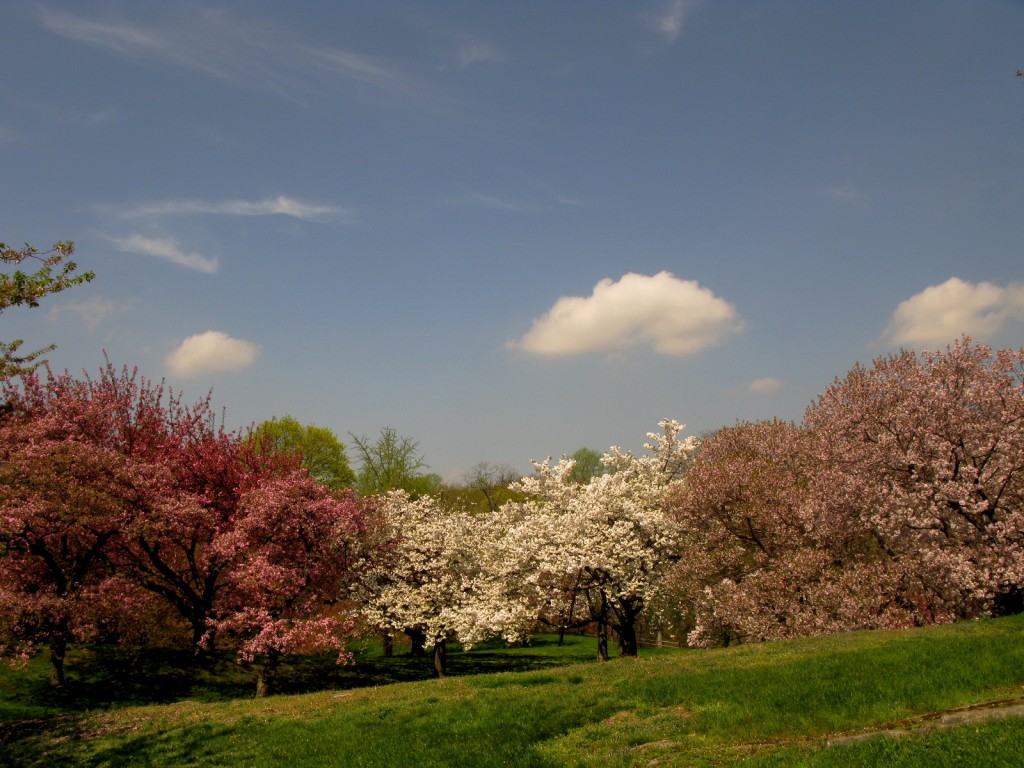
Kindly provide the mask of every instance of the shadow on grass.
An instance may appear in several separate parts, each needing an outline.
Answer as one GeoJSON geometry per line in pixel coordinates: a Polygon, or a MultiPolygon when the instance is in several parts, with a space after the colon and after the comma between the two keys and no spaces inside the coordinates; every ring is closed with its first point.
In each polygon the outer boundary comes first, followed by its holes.
{"type": "Polygon", "coordinates": [[[0,724],[0,749],[4,753],[3,764],[6,768],[33,768],[56,765],[81,766],[162,765],[207,765],[208,759],[223,758],[223,747],[213,747],[216,738],[230,731],[228,726],[213,724],[199,724],[166,732],[150,733],[115,740],[109,746],[93,740],[105,734],[86,731],[86,718],[80,714],[70,714],[39,720],[0,724]]]}
{"type": "MultiPolygon", "coordinates": [[[[385,658],[376,646],[356,651],[354,664],[336,666],[331,658],[301,657],[289,660],[288,669],[282,668],[279,683],[279,693],[297,693],[328,689],[345,689],[433,679],[434,675],[429,649],[426,657],[413,657],[404,651],[385,658]]],[[[502,672],[523,672],[590,661],[596,657],[595,641],[590,638],[575,636],[567,637],[564,645],[559,646],[555,637],[539,636],[526,647],[509,647],[499,640],[476,645],[468,652],[455,643],[449,645],[447,663],[449,676],[481,675],[502,672]]]]}
{"type": "MultiPolygon", "coordinates": [[[[252,697],[255,691],[256,667],[238,664],[229,650],[198,658],[186,650],[146,649],[132,652],[116,647],[81,647],[70,650],[67,665],[68,684],[59,690],[48,686],[48,666],[38,657],[27,670],[0,669],[0,747],[74,713],[150,704],[164,704],[188,699],[209,702],[252,697]]],[[[393,657],[383,657],[379,643],[365,641],[353,649],[354,663],[338,665],[334,656],[299,656],[284,659],[279,672],[277,693],[287,694],[349,689],[431,679],[434,675],[429,650],[427,657],[412,657],[406,649],[397,649],[393,657]]],[[[509,647],[499,641],[481,644],[466,652],[456,643],[449,644],[448,671],[450,676],[531,671],[593,660],[595,649],[594,639],[568,635],[561,647],[554,636],[538,636],[528,647],[509,647]]]]}

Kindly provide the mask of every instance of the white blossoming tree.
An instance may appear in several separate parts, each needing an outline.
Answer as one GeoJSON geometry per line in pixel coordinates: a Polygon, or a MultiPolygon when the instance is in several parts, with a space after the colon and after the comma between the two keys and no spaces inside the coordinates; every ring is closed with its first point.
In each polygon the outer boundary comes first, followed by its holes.
{"type": "MultiPolygon", "coordinates": [[[[617,634],[622,655],[637,655],[636,622],[653,602],[662,577],[678,551],[678,528],[662,504],[667,492],[680,483],[697,446],[696,438],[681,439],[682,424],[668,420],[660,422],[662,433],[649,433],[648,455],[637,456],[614,447],[601,458],[609,472],[595,476],[582,486],[572,478],[573,460],[535,463],[536,475],[522,479],[516,488],[528,496],[529,501],[507,504],[501,509],[507,523],[493,567],[498,577],[487,585],[505,596],[505,610],[516,626],[521,626],[525,615],[539,612],[559,622],[596,621],[599,634],[599,656],[607,659],[607,631],[610,627],[617,634]]],[[[491,597],[492,606],[502,601],[491,597]]]]}
{"type": "Polygon", "coordinates": [[[599,657],[607,659],[607,629],[616,631],[623,656],[637,654],[636,623],[652,603],[663,575],[678,552],[678,528],[662,504],[666,494],[680,482],[697,445],[695,438],[681,439],[682,424],[663,420],[661,433],[650,433],[649,455],[638,457],[614,447],[601,458],[607,471],[582,484],[573,475],[573,459],[535,463],[536,473],[513,484],[528,500],[504,502],[495,512],[478,514],[447,508],[428,495],[414,500],[402,491],[387,494],[382,505],[392,544],[390,552],[367,576],[366,620],[384,630],[418,636],[434,648],[435,672],[445,675],[445,641],[457,637],[465,648],[491,637],[502,636],[510,642],[525,639],[540,619],[560,627],[597,622],[599,630],[599,657]]]}
{"type": "Polygon", "coordinates": [[[483,578],[481,553],[485,550],[486,535],[481,522],[488,516],[475,516],[463,511],[446,508],[428,495],[413,500],[406,491],[392,491],[382,498],[384,524],[391,542],[388,553],[367,574],[364,614],[369,623],[387,632],[405,632],[417,642],[433,647],[434,667],[439,677],[446,674],[446,642],[456,636],[467,646],[479,640],[477,595],[483,578]]]}

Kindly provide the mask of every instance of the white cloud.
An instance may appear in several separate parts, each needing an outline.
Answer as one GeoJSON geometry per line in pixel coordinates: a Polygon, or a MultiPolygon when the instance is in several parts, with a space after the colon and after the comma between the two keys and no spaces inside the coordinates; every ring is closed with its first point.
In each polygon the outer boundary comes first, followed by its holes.
{"type": "Polygon", "coordinates": [[[527,202],[498,197],[476,192],[467,197],[465,203],[471,207],[477,207],[507,211],[525,211],[532,210],[535,206],[527,202]]]}
{"type": "Polygon", "coordinates": [[[281,195],[275,198],[251,201],[246,200],[208,201],[198,199],[170,200],[144,204],[121,210],[120,215],[127,218],[152,217],[179,215],[222,215],[255,216],[282,215],[308,221],[317,221],[339,216],[348,218],[349,214],[347,210],[335,206],[312,204],[281,195]]]}
{"type": "Polygon", "coordinates": [[[781,390],[785,383],[780,379],[772,377],[763,377],[754,380],[749,383],[747,388],[750,393],[757,394],[772,394],[781,390]]]}
{"type": "Polygon", "coordinates": [[[509,342],[508,346],[544,356],[569,356],[598,351],[610,351],[648,344],[663,355],[686,356],[716,345],[744,327],[734,306],[694,281],[680,280],[665,270],[653,276],[628,273],[617,282],[610,279],[599,281],[590,297],[560,297],[546,314],[534,322],[530,330],[518,341],[509,342]]]}
{"type": "Polygon", "coordinates": [[[659,12],[650,17],[651,23],[657,33],[669,44],[673,43],[678,39],[682,32],[686,15],[691,8],[696,4],[693,0],[672,0],[659,12]]]}
{"type": "Polygon", "coordinates": [[[218,262],[216,258],[208,258],[198,253],[185,251],[171,238],[163,237],[159,238],[140,235],[132,235],[127,237],[113,237],[109,238],[119,250],[153,256],[163,259],[184,267],[208,274],[216,273],[218,269],[218,262]]]}
{"type": "Polygon", "coordinates": [[[78,316],[84,326],[90,330],[94,330],[107,319],[112,316],[130,311],[134,307],[135,302],[119,302],[101,297],[94,297],[86,301],[68,302],[52,307],[49,312],[50,320],[57,320],[63,313],[70,312],[78,316]]]}
{"type": "Polygon", "coordinates": [[[291,99],[303,88],[323,76],[344,82],[369,85],[378,91],[414,99],[423,99],[425,86],[403,69],[388,61],[343,49],[312,46],[295,39],[289,29],[277,24],[238,17],[223,9],[203,9],[184,4],[164,4],[160,17],[140,22],[109,14],[103,18],[92,18],[67,11],[40,9],[38,16],[42,25],[59,36],[109,51],[127,58],[156,61],[196,72],[236,86],[271,91],[291,99]]]}
{"type": "Polygon", "coordinates": [[[477,63],[491,63],[503,61],[504,57],[499,49],[494,44],[481,40],[477,40],[466,43],[459,48],[456,58],[460,67],[465,68],[477,63]]]}
{"type": "Polygon", "coordinates": [[[561,205],[572,207],[586,207],[587,203],[580,199],[567,196],[560,196],[556,198],[556,202],[561,205]]]}
{"type": "Polygon", "coordinates": [[[952,276],[945,283],[929,287],[899,304],[884,335],[884,341],[896,345],[943,345],[951,343],[964,334],[983,337],[996,333],[1012,320],[1024,320],[1024,285],[1011,283],[1004,287],[986,282],[974,284],[952,276]]]}
{"type": "Polygon", "coordinates": [[[232,371],[244,369],[253,363],[260,353],[259,346],[250,342],[233,338],[220,331],[208,331],[185,339],[178,348],[167,357],[166,362],[171,371],[178,375],[187,377],[209,372],[232,371]]]}

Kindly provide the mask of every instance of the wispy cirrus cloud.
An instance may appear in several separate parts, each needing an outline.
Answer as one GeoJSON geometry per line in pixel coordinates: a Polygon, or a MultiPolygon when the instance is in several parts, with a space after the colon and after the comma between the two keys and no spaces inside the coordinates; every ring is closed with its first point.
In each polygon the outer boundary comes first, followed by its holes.
{"type": "Polygon", "coordinates": [[[94,211],[117,220],[138,221],[145,233],[135,233],[124,235],[106,235],[115,247],[122,251],[152,256],[206,274],[215,274],[219,267],[217,258],[206,256],[183,245],[175,238],[165,234],[167,219],[182,216],[241,216],[246,217],[285,216],[311,222],[339,219],[350,223],[352,216],[350,210],[330,205],[310,203],[281,195],[273,198],[258,200],[234,200],[215,201],[199,199],[173,199],[120,206],[97,206],[94,211]]]}
{"type": "Polygon", "coordinates": [[[175,199],[145,203],[118,208],[103,208],[125,218],[161,217],[183,215],[212,215],[257,216],[283,215],[307,221],[316,222],[336,218],[351,220],[351,210],[331,205],[309,203],[279,194],[276,198],[257,200],[238,200],[213,201],[198,199],[175,199]]]}
{"type": "Polygon", "coordinates": [[[217,272],[219,266],[216,257],[210,258],[196,252],[187,250],[179,245],[172,237],[151,237],[138,234],[121,237],[107,237],[115,247],[124,252],[135,253],[159,258],[189,269],[208,274],[213,274],[217,272]]]}
{"type": "Polygon", "coordinates": [[[505,57],[501,50],[495,44],[482,40],[472,40],[461,45],[456,52],[456,60],[460,68],[465,68],[480,63],[494,63],[503,61],[505,57]]]}
{"type": "Polygon", "coordinates": [[[531,202],[500,197],[492,195],[477,192],[473,193],[462,200],[461,203],[467,207],[484,208],[497,210],[517,212],[534,210],[537,206],[531,202]]]}
{"type": "Polygon", "coordinates": [[[135,60],[156,62],[184,69],[240,87],[272,91],[289,98],[296,98],[296,93],[310,88],[323,78],[371,86],[379,92],[414,100],[425,99],[429,90],[420,79],[392,60],[334,47],[310,45],[296,38],[290,29],[279,24],[240,17],[224,9],[203,8],[182,4],[166,4],[158,16],[140,20],[110,14],[100,17],[41,7],[37,17],[44,27],[59,36],[135,60]]]}
{"type": "Polygon", "coordinates": [[[69,313],[77,316],[82,325],[91,330],[95,330],[108,318],[131,311],[136,305],[136,301],[118,301],[98,296],[84,301],[71,301],[51,307],[49,311],[49,320],[55,321],[65,314],[69,313]]]}
{"type": "Polygon", "coordinates": [[[687,356],[717,345],[743,328],[744,324],[735,307],[695,281],[682,280],[666,271],[651,276],[629,273],[617,281],[605,279],[597,283],[590,297],[570,296],[559,298],[548,312],[536,320],[528,332],[518,340],[509,342],[508,347],[548,357],[563,357],[603,351],[610,352],[638,346],[651,346],[658,352],[672,356],[687,356]]]}

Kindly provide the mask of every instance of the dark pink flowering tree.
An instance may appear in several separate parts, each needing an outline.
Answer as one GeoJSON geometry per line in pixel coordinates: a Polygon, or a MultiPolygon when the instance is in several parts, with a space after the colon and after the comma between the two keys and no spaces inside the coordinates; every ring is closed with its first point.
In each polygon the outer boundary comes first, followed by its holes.
{"type": "Polygon", "coordinates": [[[191,419],[187,429],[179,429],[176,442],[162,460],[172,479],[172,491],[162,503],[134,519],[115,543],[118,569],[142,587],[162,598],[187,622],[191,630],[191,644],[199,652],[213,649],[215,627],[210,623],[236,556],[218,545],[218,538],[230,535],[242,513],[240,507],[243,496],[260,482],[298,467],[298,457],[256,450],[254,445],[237,434],[218,429],[209,416],[207,400],[198,407],[200,418],[191,419]]]}
{"type": "Polygon", "coordinates": [[[212,648],[215,630],[222,629],[237,638],[242,657],[263,656],[270,676],[280,655],[300,650],[342,649],[351,623],[325,607],[346,597],[353,566],[371,554],[369,502],[334,494],[299,467],[298,455],[270,450],[256,439],[218,428],[207,398],[191,406],[127,369],[118,371],[108,364],[97,378],[27,374],[20,386],[9,380],[2,383],[4,406],[0,413],[0,655],[25,659],[37,646],[49,647],[55,684],[64,682],[63,662],[68,643],[102,633],[130,632],[135,640],[146,635],[137,625],[142,617],[153,617],[154,598],[174,608],[191,629],[191,640],[196,649],[212,648]]]}
{"type": "Polygon", "coordinates": [[[240,660],[262,660],[257,685],[257,696],[271,693],[279,660],[284,655],[298,652],[329,651],[339,653],[339,661],[346,659],[346,646],[355,624],[342,609],[360,567],[367,565],[374,554],[366,534],[374,500],[357,498],[349,491],[333,492],[301,469],[285,475],[265,479],[245,491],[240,500],[238,517],[231,531],[216,538],[213,548],[221,559],[233,565],[225,580],[226,592],[218,606],[221,618],[214,623],[219,630],[237,638],[240,660]]]}
{"type": "MultiPolygon", "coordinates": [[[[39,644],[49,647],[55,685],[64,683],[64,656],[68,641],[87,636],[94,627],[97,600],[112,606],[105,583],[113,574],[108,557],[112,541],[140,515],[163,502],[171,479],[163,464],[153,459],[160,451],[149,438],[153,425],[163,419],[159,392],[127,371],[116,372],[108,365],[97,379],[77,380],[67,375],[42,378],[26,373],[21,388],[8,380],[1,385],[4,405],[0,421],[0,631],[4,635],[2,652],[23,657],[39,644]]],[[[136,591],[124,591],[120,602],[127,611],[136,591]]]]}

